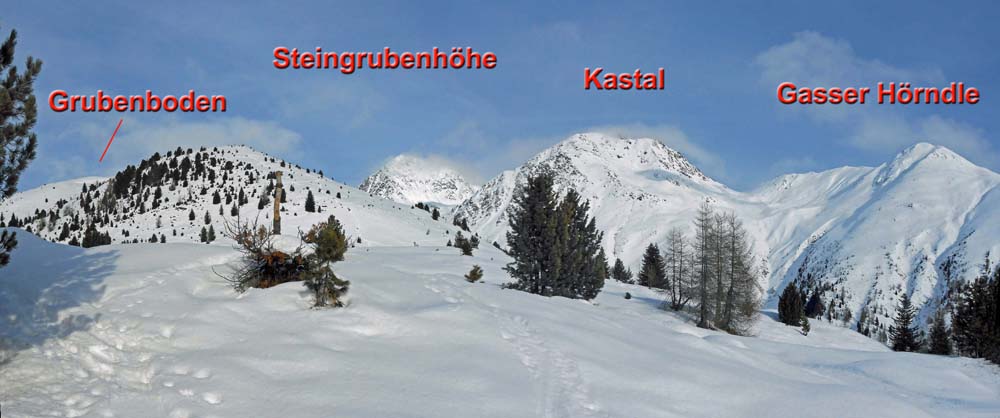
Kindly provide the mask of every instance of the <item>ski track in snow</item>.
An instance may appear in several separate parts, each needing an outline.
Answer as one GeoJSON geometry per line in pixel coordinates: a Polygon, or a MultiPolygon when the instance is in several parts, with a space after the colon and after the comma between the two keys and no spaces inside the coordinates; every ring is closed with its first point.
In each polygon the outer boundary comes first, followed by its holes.
{"type": "Polygon", "coordinates": [[[521,362],[529,371],[534,381],[541,386],[540,396],[537,402],[537,415],[549,418],[566,418],[586,416],[598,416],[599,407],[590,396],[589,391],[581,376],[579,368],[575,361],[562,352],[548,345],[536,330],[532,328],[527,319],[520,316],[507,314],[494,307],[493,312],[500,326],[500,335],[504,340],[513,345],[521,362]]]}
{"type": "MultiPolygon", "coordinates": [[[[476,303],[488,306],[499,326],[501,338],[513,347],[519,360],[525,367],[536,384],[540,386],[539,396],[536,402],[536,415],[540,417],[553,418],[566,418],[588,416],[598,416],[599,408],[590,396],[589,391],[582,378],[577,363],[565,354],[546,343],[539,332],[532,328],[527,319],[519,315],[503,312],[497,304],[483,302],[476,299],[476,303]]],[[[466,291],[458,290],[450,281],[429,275],[424,287],[441,296],[446,303],[453,304],[452,310],[458,309],[460,303],[464,303],[467,297],[475,299],[466,291]]]]}
{"type": "MultiPolygon", "coordinates": [[[[313,311],[301,287],[293,284],[236,295],[212,275],[210,268],[230,260],[229,253],[206,245],[117,246],[122,255],[114,272],[102,281],[108,290],[94,301],[65,309],[60,315],[100,314],[92,325],[29,347],[0,368],[2,416],[114,417],[317,416],[649,417],[668,416],[740,417],[792,416],[811,407],[816,417],[869,416],[910,417],[962,416],[994,418],[999,410],[1000,381],[995,367],[968,359],[886,352],[885,347],[854,332],[818,320],[808,337],[764,316],[758,338],[742,338],[696,328],[684,317],[658,309],[663,295],[638,286],[608,282],[598,299],[590,302],[544,297],[499,288],[511,279],[502,269],[507,260],[493,248],[481,248],[474,257],[459,256],[456,249],[400,247],[353,250],[336,271],[352,281],[348,308],[313,311]],[[482,283],[468,284],[461,277],[474,263],[484,267],[482,283]],[[154,252],[172,261],[159,264],[144,257],[154,252]]],[[[11,283],[32,283],[36,277],[23,257],[13,260],[11,283]]],[[[22,250],[50,251],[60,247],[25,235],[22,250]]],[[[81,279],[59,271],[55,275],[68,281],[81,279]]]]}

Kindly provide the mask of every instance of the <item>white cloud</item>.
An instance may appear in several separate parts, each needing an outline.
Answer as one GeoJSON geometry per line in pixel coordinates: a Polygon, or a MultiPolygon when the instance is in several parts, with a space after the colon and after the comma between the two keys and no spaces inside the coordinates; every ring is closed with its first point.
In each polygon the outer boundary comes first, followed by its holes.
{"type": "MultiPolygon", "coordinates": [[[[793,106],[775,105],[783,112],[794,112],[803,114],[815,121],[845,132],[844,141],[857,149],[885,155],[890,155],[915,142],[928,142],[948,147],[977,163],[995,166],[1000,159],[982,131],[962,122],[935,115],[920,117],[909,116],[897,107],[869,103],[864,105],[842,106],[793,106]]],[[[874,87],[879,82],[909,82],[915,86],[944,84],[945,78],[940,69],[919,69],[898,67],[880,61],[859,56],[847,41],[827,37],[815,32],[801,32],[794,35],[790,42],[772,47],[758,55],[754,62],[761,70],[760,82],[771,90],[784,81],[792,82],[801,87],[874,87]]]]}
{"type": "Polygon", "coordinates": [[[908,69],[889,65],[878,60],[859,57],[847,41],[831,38],[815,32],[807,31],[794,34],[792,41],[771,48],[756,57],[755,62],[762,70],[761,81],[768,85],[777,86],[780,82],[789,81],[802,85],[819,86],[868,86],[877,81],[938,82],[944,79],[939,69],[908,69]]]}
{"type": "MultiPolygon", "coordinates": [[[[421,161],[419,166],[447,168],[453,170],[462,176],[468,182],[474,184],[484,184],[485,178],[478,168],[461,160],[439,154],[430,154],[406,152],[397,156],[404,156],[411,159],[421,161]]],[[[376,166],[369,171],[373,172],[383,167],[396,156],[383,159],[376,166]]]]}
{"type": "Polygon", "coordinates": [[[965,123],[935,115],[915,121],[909,121],[897,113],[878,116],[862,116],[860,122],[849,139],[852,145],[861,149],[875,151],[898,150],[916,142],[927,142],[947,147],[976,163],[993,166],[1000,162],[1000,157],[989,142],[983,135],[983,131],[965,123]]]}

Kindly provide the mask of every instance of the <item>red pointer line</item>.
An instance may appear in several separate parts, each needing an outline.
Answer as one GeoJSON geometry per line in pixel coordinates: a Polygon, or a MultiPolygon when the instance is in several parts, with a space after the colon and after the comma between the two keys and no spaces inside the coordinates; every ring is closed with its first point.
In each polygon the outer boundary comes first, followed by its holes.
{"type": "Polygon", "coordinates": [[[115,129],[111,137],[108,142],[106,147],[99,160],[99,163],[103,161],[103,157],[104,158],[114,139],[114,138],[123,122],[123,118],[122,120],[121,118],[115,129]]]}

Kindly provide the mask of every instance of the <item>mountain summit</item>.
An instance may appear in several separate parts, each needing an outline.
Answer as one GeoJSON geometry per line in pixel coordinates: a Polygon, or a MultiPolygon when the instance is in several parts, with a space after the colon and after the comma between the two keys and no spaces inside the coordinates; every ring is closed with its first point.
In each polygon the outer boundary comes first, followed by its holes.
{"type": "Polygon", "coordinates": [[[20,193],[0,203],[0,226],[19,226],[51,241],[83,244],[157,242],[203,242],[201,230],[224,232],[225,220],[237,216],[269,222],[275,171],[283,171],[286,203],[281,206],[284,229],[292,234],[332,215],[341,220],[356,245],[441,245],[452,239],[454,221],[463,220],[483,241],[504,247],[509,205],[517,189],[531,176],[551,172],[558,192],[574,189],[590,204],[590,213],[604,234],[603,247],[610,260],[618,259],[637,272],[643,251],[651,243],[663,245],[673,227],[693,237],[692,221],[699,206],[706,201],[719,213],[733,213],[743,220],[762,279],[760,286],[774,296],[790,283],[822,296],[830,319],[883,340],[903,292],[920,308],[919,322],[939,308],[954,285],[973,278],[987,253],[996,264],[1000,250],[996,237],[1000,235],[1000,175],[972,163],[944,147],[923,143],[914,145],[878,167],[842,167],[820,172],[784,175],[751,192],[734,191],[704,174],[680,153],[654,139],[587,133],[572,136],[541,152],[514,170],[505,171],[480,188],[469,185],[457,172],[436,161],[404,155],[394,158],[355,189],[303,168],[242,146],[178,150],[156,155],[109,178],[89,178],[56,183],[20,193]],[[409,206],[417,202],[456,205],[436,221],[429,212],[409,206]],[[315,211],[306,210],[311,194],[315,211]]]}
{"type": "Polygon", "coordinates": [[[376,196],[406,204],[425,203],[437,203],[445,205],[457,205],[473,194],[478,189],[455,170],[430,158],[424,158],[412,155],[404,154],[392,158],[381,168],[366,178],[358,188],[376,196]]]}

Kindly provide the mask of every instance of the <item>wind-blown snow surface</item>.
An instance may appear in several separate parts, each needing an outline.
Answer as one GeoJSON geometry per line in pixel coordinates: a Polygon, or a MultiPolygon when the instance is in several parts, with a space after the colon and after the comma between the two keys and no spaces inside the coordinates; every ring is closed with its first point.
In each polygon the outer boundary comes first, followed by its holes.
{"type": "Polygon", "coordinates": [[[476,191],[477,187],[471,184],[457,171],[435,160],[412,155],[403,154],[392,158],[382,167],[363,181],[359,189],[383,198],[407,204],[430,203],[445,205],[456,205],[462,202],[476,191]]]}
{"type": "Polygon", "coordinates": [[[238,296],[212,273],[235,260],[236,253],[226,246],[177,243],[104,246],[86,249],[48,243],[21,231],[12,264],[4,269],[0,306],[5,340],[22,348],[0,370],[3,416],[133,416],[458,417],[732,417],[785,416],[842,417],[994,417],[1000,414],[1000,379],[997,368],[976,360],[887,351],[883,345],[847,330],[816,321],[808,336],[763,317],[757,338],[736,337],[696,328],[681,317],[658,309],[660,297],[642,288],[610,283],[593,303],[561,298],[545,298],[498,287],[509,278],[499,269],[507,260],[502,253],[488,247],[467,258],[447,246],[352,248],[334,270],[352,282],[349,307],[315,311],[297,282],[238,296]],[[486,283],[468,284],[461,277],[474,263],[484,266],[486,283]]]}

